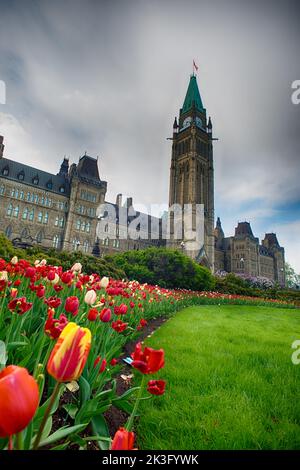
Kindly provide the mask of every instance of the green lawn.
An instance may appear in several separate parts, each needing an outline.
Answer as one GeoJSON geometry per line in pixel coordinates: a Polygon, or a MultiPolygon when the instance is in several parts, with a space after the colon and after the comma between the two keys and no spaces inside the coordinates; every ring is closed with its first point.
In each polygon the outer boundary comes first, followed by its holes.
{"type": "Polygon", "coordinates": [[[300,365],[292,365],[291,358],[293,341],[300,338],[300,311],[267,307],[223,305],[190,307],[181,311],[163,325],[147,342],[148,346],[165,348],[167,366],[154,376],[168,381],[166,395],[145,401],[141,407],[141,416],[137,429],[139,449],[199,450],[204,449],[300,449],[300,365]]]}

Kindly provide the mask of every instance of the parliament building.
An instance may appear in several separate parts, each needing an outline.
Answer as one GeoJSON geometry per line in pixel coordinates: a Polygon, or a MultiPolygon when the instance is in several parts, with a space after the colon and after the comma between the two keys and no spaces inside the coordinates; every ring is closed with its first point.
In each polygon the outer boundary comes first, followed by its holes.
{"type": "Polygon", "coordinates": [[[37,244],[45,248],[53,247],[58,250],[74,251],[78,250],[97,256],[120,251],[146,248],[150,246],[170,246],[184,251],[190,256],[213,271],[224,271],[265,277],[285,285],[284,258],[284,248],[279,245],[276,234],[268,232],[260,244],[259,239],[254,236],[249,222],[239,222],[232,237],[225,237],[219,217],[214,224],[214,192],[213,131],[211,119],[207,116],[199,91],[196,77],[193,73],[190,79],[183,105],[173,125],[172,150],[170,170],[169,199],[169,207],[189,205],[194,208],[198,205],[204,206],[203,219],[203,244],[195,251],[189,251],[186,239],[174,239],[171,216],[170,239],[166,240],[166,217],[159,218],[151,215],[134,211],[133,198],[127,198],[123,202],[121,193],[117,195],[115,202],[106,202],[107,182],[100,178],[98,160],[85,154],[75,163],[69,165],[69,160],[64,158],[56,175],[7,158],[4,149],[4,138],[0,135],[0,230],[17,246],[30,246],[37,244]],[[135,236],[131,237],[128,228],[135,224],[135,236]],[[100,214],[99,206],[113,209],[100,214]]]}

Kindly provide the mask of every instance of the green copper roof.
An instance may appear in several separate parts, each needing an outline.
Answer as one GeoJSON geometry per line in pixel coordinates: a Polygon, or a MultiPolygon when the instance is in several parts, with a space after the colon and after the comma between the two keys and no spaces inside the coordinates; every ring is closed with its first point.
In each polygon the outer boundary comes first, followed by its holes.
{"type": "Polygon", "coordinates": [[[195,106],[199,111],[203,110],[203,106],[199,91],[197,82],[195,74],[194,76],[193,74],[190,78],[189,86],[188,87],[184,102],[182,109],[182,113],[184,113],[188,111],[192,108],[194,101],[195,106]]]}

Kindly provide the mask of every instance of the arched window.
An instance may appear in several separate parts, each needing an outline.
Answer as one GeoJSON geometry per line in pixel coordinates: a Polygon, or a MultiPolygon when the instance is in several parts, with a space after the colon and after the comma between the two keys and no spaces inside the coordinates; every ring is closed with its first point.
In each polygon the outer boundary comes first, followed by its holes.
{"type": "Polygon", "coordinates": [[[83,231],[84,232],[86,228],[86,225],[85,221],[81,221],[81,231],[83,231]]]}
{"type": "Polygon", "coordinates": [[[53,225],[58,226],[59,224],[59,218],[57,215],[55,219],[55,224],[53,225]]]}
{"type": "Polygon", "coordinates": [[[79,230],[80,230],[81,225],[81,221],[78,219],[76,222],[76,229],[79,230]]]}
{"type": "Polygon", "coordinates": [[[28,218],[29,210],[28,206],[27,208],[26,206],[23,212],[22,219],[25,220],[28,218]]]}
{"type": "Polygon", "coordinates": [[[19,215],[19,206],[15,206],[13,210],[13,215],[16,219],[19,215]]]}
{"type": "Polygon", "coordinates": [[[89,250],[89,242],[86,240],[85,239],[83,246],[83,250],[86,254],[89,250]]]}
{"type": "Polygon", "coordinates": [[[27,238],[29,235],[28,229],[26,228],[24,228],[21,233],[21,238],[27,238]]]}
{"type": "Polygon", "coordinates": [[[6,237],[7,235],[7,238],[10,238],[12,233],[12,228],[10,225],[6,228],[5,233],[6,237]]]}
{"type": "Polygon", "coordinates": [[[53,240],[53,247],[57,249],[60,247],[60,239],[59,235],[54,235],[53,240]]]}
{"type": "Polygon", "coordinates": [[[76,239],[73,239],[72,243],[72,247],[74,251],[78,251],[80,246],[80,240],[79,240],[75,238],[76,239]]]}
{"type": "Polygon", "coordinates": [[[15,188],[12,188],[11,191],[11,197],[15,197],[15,188]]]}
{"type": "Polygon", "coordinates": [[[108,224],[106,224],[104,230],[104,232],[108,232],[108,224]]]}
{"type": "Polygon", "coordinates": [[[59,221],[59,223],[60,227],[64,227],[64,217],[61,217],[59,221]]]}
{"type": "Polygon", "coordinates": [[[24,200],[24,192],[25,191],[21,190],[19,196],[20,199],[23,200],[24,200]]]}
{"type": "Polygon", "coordinates": [[[43,219],[43,214],[40,210],[40,212],[38,212],[38,222],[42,223],[43,219]]]}
{"type": "Polygon", "coordinates": [[[48,212],[45,212],[43,220],[44,225],[45,224],[47,224],[49,219],[49,215],[48,212]]]}
{"type": "Polygon", "coordinates": [[[39,231],[37,234],[36,239],[38,243],[41,243],[44,237],[44,233],[43,231],[39,231]]]}
{"type": "Polygon", "coordinates": [[[105,238],[105,246],[109,246],[109,238],[107,238],[109,237],[105,238]]]}
{"type": "Polygon", "coordinates": [[[34,219],[34,209],[31,209],[29,213],[29,215],[28,219],[31,221],[35,220],[34,219]]]}
{"type": "Polygon", "coordinates": [[[0,185],[0,195],[3,195],[5,191],[5,187],[2,183],[2,185],[0,185]]]}
{"type": "Polygon", "coordinates": [[[13,207],[11,203],[10,203],[7,208],[7,213],[6,211],[7,216],[11,216],[12,215],[13,207]]]}
{"type": "Polygon", "coordinates": [[[89,233],[90,231],[91,226],[90,222],[87,222],[86,225],[86,232],[89,233]]]}

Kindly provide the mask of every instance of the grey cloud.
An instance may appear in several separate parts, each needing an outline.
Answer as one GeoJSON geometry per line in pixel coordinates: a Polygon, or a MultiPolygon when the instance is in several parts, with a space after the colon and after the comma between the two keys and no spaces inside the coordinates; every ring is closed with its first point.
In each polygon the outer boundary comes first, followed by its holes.
{"type": "Polygon", "coordinates": [[[7,81],[9,103],[0,112],[13,116],[24,130],[32,155],[6,137],[7,156],[35,164],[39,154],[41,168],[55,171],[65,153],[74,161],[85,151],[99,157],[101,177],[108,181],[108,197],[113,200],[117,192],[129,193],[140,203],[167,202],[171,143],[165,139],[171,135],[172,122],[183,102],[194,57],[199,66],[198,81],[204,104],[213,120],[215,134],[220,140],[215,144],[216,192],[217,211],[221,213],[224,206],[237,201],[265,200],[270,208],[276,210],[276,204],[299,200],[300,106],[291,105],[291,81],[300,79],[299,52],[299,6],[293,1],[191,1],[82,1],[6,1],[0,0],[0,78],[7,81]]]}

